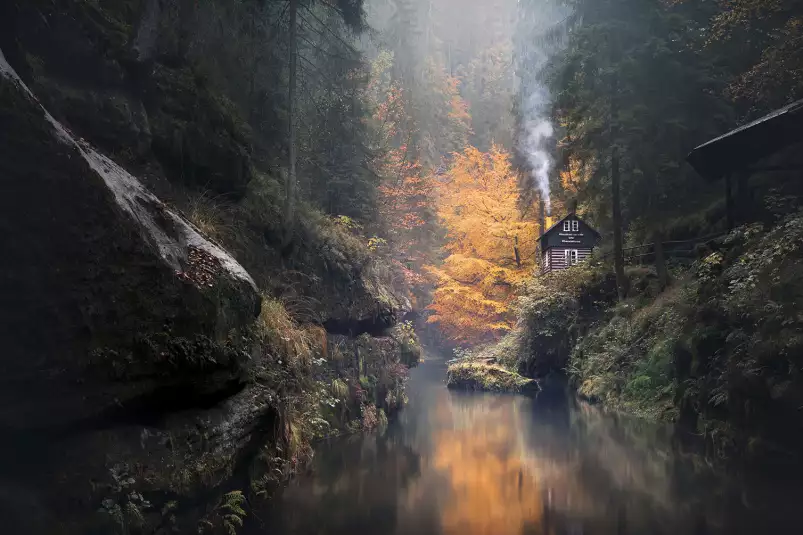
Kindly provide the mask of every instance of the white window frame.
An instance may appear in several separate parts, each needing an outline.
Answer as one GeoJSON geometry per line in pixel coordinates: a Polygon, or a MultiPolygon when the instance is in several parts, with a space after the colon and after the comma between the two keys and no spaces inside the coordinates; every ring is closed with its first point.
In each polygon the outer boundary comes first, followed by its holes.
{"type": "Polygon", "coordinates": [[[571,231],[574,232],[579,232],[579,221],[577,220],[572,220],[571,223],[571,231]]]}
{"type": "Polygon", "coordinates": [[[571,230],[571,221],[564,221],[563,224],[563,231],[566,232],[570,232],[571,230]]]}
{"type": "Polygon", "coordinates": [[[576,249],[564,249],[564,257],[567,268],[569,266],[576,265],[579,261],[579,251],[576,249]]]}

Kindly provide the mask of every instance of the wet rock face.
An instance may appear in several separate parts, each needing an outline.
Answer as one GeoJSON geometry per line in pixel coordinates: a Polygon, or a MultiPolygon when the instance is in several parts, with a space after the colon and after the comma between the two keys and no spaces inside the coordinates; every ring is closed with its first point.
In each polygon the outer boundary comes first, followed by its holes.
{"type": "MultiPolygon", "coordinates": [[[[87,526],[99,508],[113,514],[122,509],[128,523],[146,519],[148,533],[193,532],[226,490],[249,488],[248,466],[260,462],[260,448],[276,449],[289,441],[284,401],[257,380],[254,369],[282,365],[283,354],[266,363],[265,347],[258,348],[251,327],[262,303],[249,274],[228,254],[161,201],[206,188],[236,202],[253,175],[248,130],[223,96],[214,92],[185,60],[165,57],[145,39],[134,39],[144,6],[167,4],[158,0],[0,0],[0,47],[10,62],[0,61],[0,408],[0,453],[8,462],[0,463],[0,515],[10,533],[111,533],[114,525],[87,526]]],[[[341,325],[349,356],[359,349],[362,365],[378,404],[401,405],[405,364],[419,358],[414,345],[384,336],[409,305],[389,291],[388,278],[363,252],[345,251],[337,239],[327,240],[313,220],[296,242],[297,251],[287,256],[269,237],[283,235],[282,227],[265,229],[265,240],[242,258],[269,294],[285,295],[267,282],[285,272],[298,273],[299,301],[312,304],[311,322],[341,325]],[[353,337],[365,331],[383,336],[355,341],[353,337]]],[[[302,388],[282,380],[280,390],[302,388]]]]}
{"type": "Polygon", "coordinates": [[[135,28],[147,19],[146,6],[160,3],[135,0],[116,0],[100,4],[67,0],[11,0],[0,5],[0,46],[49,111],[119,161],[135,163],[157,162],[165,169],[162,178],[236,199],[243,194],[253,175],[250,146],[250,129],[227,100],[207,87],[204,78],[182,60],[174,57],[168,66],[151,57],[141,57],[135,28]]]}
{"type": "Polygon", "coordinates": [[[259,310],[260,297],[250,276],[236,261],[153,195],[136,179],[52,118],[23,84],[0,53],[0,233],[3,253],[0,257],[0,339],[4,348],[0,360],[0,423],[5,435],[3,451],[17,460],[15,467],[0,469],[0,480],[19,477],[37,483],[31,503],[39,502],[46,510],[59,495],[74,494],[83,507],[92,507],[94,482],[108,479],[108,466],[140,460],[144,467],[153,451],[173,454],[174,466],[154,465],[154,474],[186,469],[193,474],[202,457],[190,455],[190,444],[200,441],[198,417],[205,421],[203,436],[209,448],[219,450],[218,467],[208,467],[211,474],[230,474],[242,449],[261,420],[269,421],[276,415],[263,403],[250,398],[243,382],[252,356],[247,332],[259,310]],[[186,436],[187,440],[155,449],[139,436],[144,426],[161,428],[164,435],[186,436]]]}

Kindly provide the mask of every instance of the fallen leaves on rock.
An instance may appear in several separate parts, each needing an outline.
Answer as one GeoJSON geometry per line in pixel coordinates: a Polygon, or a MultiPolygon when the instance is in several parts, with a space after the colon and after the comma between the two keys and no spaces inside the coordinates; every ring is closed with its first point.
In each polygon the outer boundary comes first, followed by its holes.
{"type": "Polygon", "coordinates": [[[176,274],[180,279],[193,284],[200,288],[206,287],[209,288],[213,287],[215,279],[222,269],[220,261],[214,256],[205,250],[192,246],[188,247],[187,267],[185,271],[177,271],[176,274]]]}

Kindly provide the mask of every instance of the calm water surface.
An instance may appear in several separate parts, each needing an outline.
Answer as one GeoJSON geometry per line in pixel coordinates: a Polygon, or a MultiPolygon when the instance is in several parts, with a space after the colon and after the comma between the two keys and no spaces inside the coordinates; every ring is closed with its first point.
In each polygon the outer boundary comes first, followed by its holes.
{"type": "Polygon", "coordinates": [[[412,372],[408,406],[385,433],[355,436],[325,444],[317,453],[313,474],[297,479],[261,516],[262,525],[252,526],[250,535],[275,534],[523,535],[528,534],[694,534],[803,533],[803,494],[796,483],[752,477],[749,484],[741,475],[716,473],[697,457],[672,453],[669,429],[630,418],[616,417],[584,404],[529,399],[523,397],[451,392],[444,387],[445,364],[430,360],[412,372]]]}

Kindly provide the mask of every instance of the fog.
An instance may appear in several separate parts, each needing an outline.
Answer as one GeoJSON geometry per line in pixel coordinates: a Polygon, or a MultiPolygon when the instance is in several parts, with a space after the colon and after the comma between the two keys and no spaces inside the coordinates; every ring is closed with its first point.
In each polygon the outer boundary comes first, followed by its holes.
{"type": "Polygon", "coordinates": [[[567,21],[571,13],[564,4],[555,0],[534,0],[519,2],[518,21],[520,40],[517,44],[517,72],[521,85],[521,115],[518,151],[526,157],[534,185],[538,188],[540,195],[549,211],[550,197],[549,176],[554,167],[553,152],[555,128],[551,120],[551,94],[544,80],[544,71],[550,60],[563,49],[566,41],[568,26],[567,21]]]}

